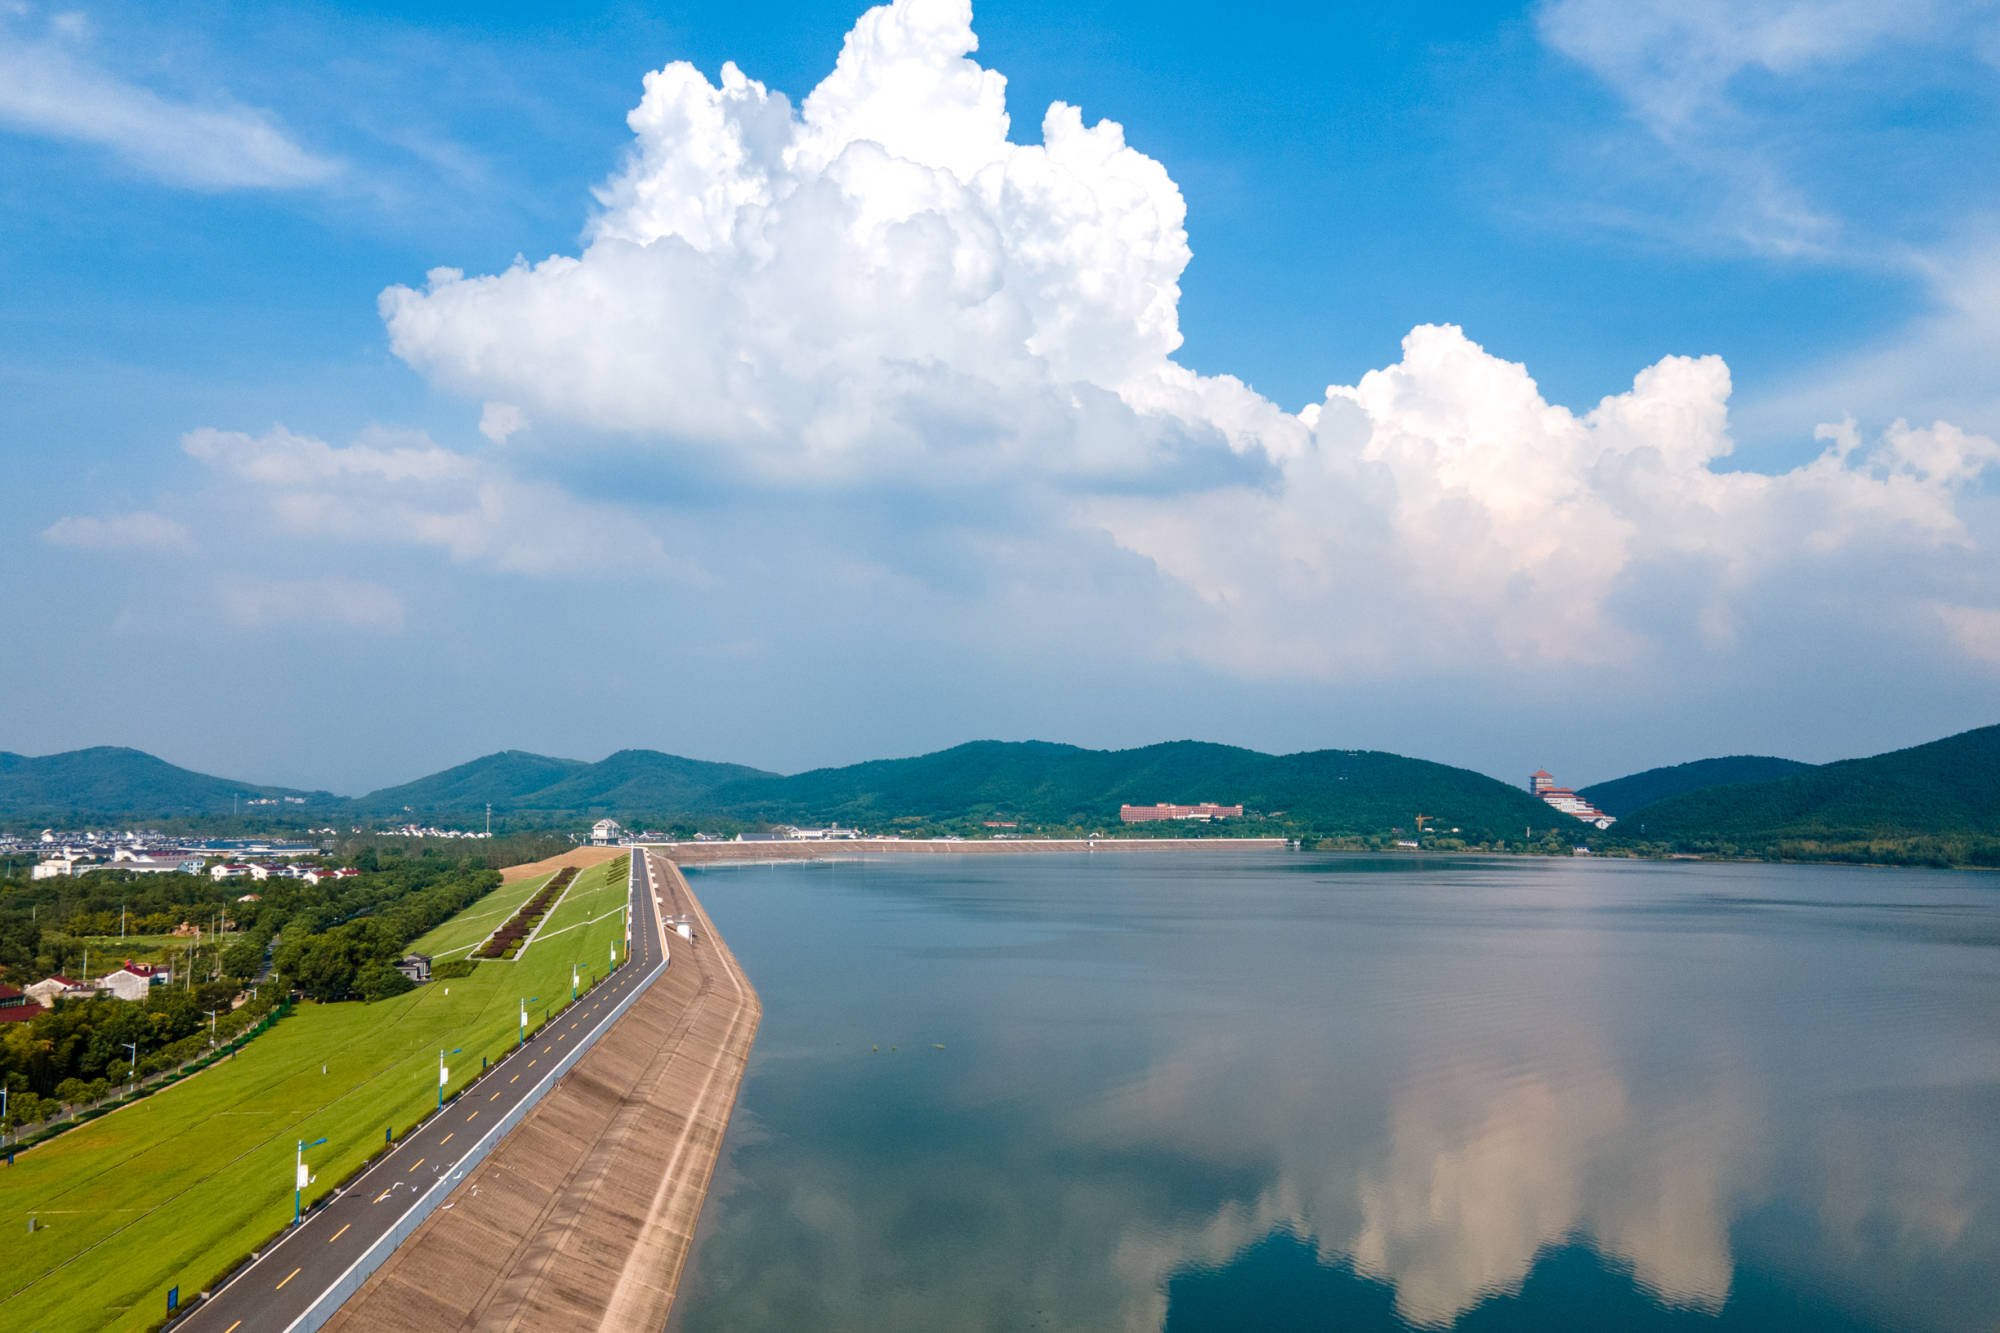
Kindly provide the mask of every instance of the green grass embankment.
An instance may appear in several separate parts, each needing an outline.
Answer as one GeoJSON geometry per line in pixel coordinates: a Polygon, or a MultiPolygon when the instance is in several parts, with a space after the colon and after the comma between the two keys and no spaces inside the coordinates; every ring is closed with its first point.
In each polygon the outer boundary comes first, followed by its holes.
{"type": "MultiPolygon", "coordinates": [[[[0,1277],[0,1328],[65,1333],[147,1329],[162,1319],[170,1286],[189,1298],[290,1223],[295,1142],[329,1139],[307,1156],[318,1181],[305,1195],[309,1207],[381,1149],[387,1125],[401,1133],[436,1106],[438,1050],[452,1050],[450,1095],[480,1073],[481,1058],[502,1056],[517,1041],[519,1000],[531,995],[530,1031],[540,1026],[545,1008],[568,1002],[572,965],[602,977],[611,945],[623,940],[624,864],[621,860],[584,871],[533,944],[515,960],[481,962],[470,977],[441,980],[379,1003],[306,1004],[234,1059],[21,1155],[12,1168],[0,1169],[0,1225],[12,1238],[0,1277]],[[30,1213],[42,1229],[27,1233],[30,1213]]],[[[441,960],[477,944],[543,883],[539,877],[497,890],[411,946],[441,960]]]]}

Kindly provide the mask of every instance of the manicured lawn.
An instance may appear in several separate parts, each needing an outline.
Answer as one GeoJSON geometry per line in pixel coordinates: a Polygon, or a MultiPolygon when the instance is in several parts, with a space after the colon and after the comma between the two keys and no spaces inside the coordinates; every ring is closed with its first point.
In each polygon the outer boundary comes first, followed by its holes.
{"type": "MultiPolygon", "coordinates": [[[[464,1048],[448,1058],[454,1091],[479,1073],[481,1058],[502,1055],[517,1039],[519,999],[532,995],[530,1031],[542,1024],[545,1004],[567,1002],[572,964],[603,976],[609,946],[622,935],[623,861],[584,871],[535,944],[513,962],[481,962],[472,977],[435,982],[376,1004],[304,1005],[230,1061],[22,1155],[11,1169],[0,1167],[0,1226],[9,1237],[0,1271],[0,1329],[65,1333],[146,1328],[164,1316],[166,1291],[177,1284],[188,1298],[291,1221],[294,1143],[327,1137],[307,1158],[318,1178],[306,1202],[323,1195],[382,1146],[385,1126],[402,1133],[435,1106],[438,1050],[464,1048]],[[31,1212],[43,1228],[27,1234],[31,1212]]],[[[476,943],[543,882],[539,878],[503,887],[412,946],[441,959],[476,943]]]]}

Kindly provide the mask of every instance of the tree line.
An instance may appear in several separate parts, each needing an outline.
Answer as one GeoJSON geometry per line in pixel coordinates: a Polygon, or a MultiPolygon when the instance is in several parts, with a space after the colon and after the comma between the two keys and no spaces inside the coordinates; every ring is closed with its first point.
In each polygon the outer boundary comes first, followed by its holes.
{"type": "Polygon", "coordinates": [[[411,988],[394,966],[414,940],[499,886],[502,877],[475,856],[453,858],[436,849],[366,848],[353,859],[361,875],[311,884],[291,879],[215,882],[202,875],[136,875],[111,869],[53,881],[0,880],[0,979],[20,988],[51,973],[81,972],[84,950],[94,950],[90,971],[99,975],[117,966],[115,939],[104,938],[122,910],[127,921],[208,923],[219,915],[234,920],[238,930],[204,953],[193,975],[186,970],[139,1002],[104,999],[58,1001],[56,1008],[0,1029],[0,1082],[10,1090],[9,1120],[25,1124],[62,1102],[92,1100],[136,1071],[139,1076],[187,1060],[207,1043],[211,1022],[224,1038],[257,1020],[278,997],[294,990],[321,1002],[379,999],[411,988]],[[268,954],[275,974],[253,1003],[231,1010],[232,1002],[264,968],[268,954]],[[235,901],[246,892],[259,896],[255,902],[235,901]]]}

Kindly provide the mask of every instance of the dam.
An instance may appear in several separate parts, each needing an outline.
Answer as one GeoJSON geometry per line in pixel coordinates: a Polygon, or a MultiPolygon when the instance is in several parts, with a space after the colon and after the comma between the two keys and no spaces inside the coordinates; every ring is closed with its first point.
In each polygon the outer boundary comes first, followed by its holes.
{"type": "Polygon", "coordinates": [[[624,1330],[665,1326],[762,1012],[757,995],[670,857],[656,850],[635,849],[644,854],[660,907],[655,920],[670,961],[664,973],[511,1134],[339,1309],[324,1327],[343,1332],[466,1330],[624,1330]],[[669,921],[684,922],[688,937],[676,933],[669,921]]]}

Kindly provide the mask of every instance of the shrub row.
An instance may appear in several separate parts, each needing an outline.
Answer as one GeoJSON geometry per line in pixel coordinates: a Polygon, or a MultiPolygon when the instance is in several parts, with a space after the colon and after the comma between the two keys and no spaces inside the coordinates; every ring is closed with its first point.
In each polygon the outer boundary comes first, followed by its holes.
{"type": "Polygon", "coordinates": [[[564,867],[476,952],[475,957],[512,959],[542,916],[546,914],[577,875],[576,867],[564,867]]]}

